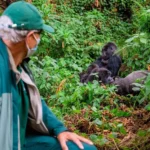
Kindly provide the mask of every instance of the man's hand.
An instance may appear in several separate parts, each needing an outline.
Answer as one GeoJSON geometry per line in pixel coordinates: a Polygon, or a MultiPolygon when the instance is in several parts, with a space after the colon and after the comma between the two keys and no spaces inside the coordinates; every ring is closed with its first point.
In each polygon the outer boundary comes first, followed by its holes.
{"type": "Polygon", "coordinates": [[[88,144],[93,145],[93,143],[89,140],[76,134],[71,132],[66,131],[61,133],[57,136],[57,137],[59,141],[62,148],[62,150],[68,150],[68,148],[66,144],[67,141],[73,141],[76,145],[77,143],[77,145],[80,149],[84,149],[83,144],[82,146],[82,142],[84,142],[88,144]]]}

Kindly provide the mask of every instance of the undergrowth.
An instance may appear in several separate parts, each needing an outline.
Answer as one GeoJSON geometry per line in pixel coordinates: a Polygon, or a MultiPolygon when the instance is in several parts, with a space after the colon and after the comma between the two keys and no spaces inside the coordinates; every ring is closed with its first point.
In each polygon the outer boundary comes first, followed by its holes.
{"type": "Polygon", "coordinates": [[[47,103],[55,113],[66,125],[69,129],[91,139],[96,144],[99,149],[105,149],[110,150],[115,149],[132,150],[136,149],[145,150],[150,150],[149,140],[150,124],[150,77],[147,78],[146,82],[143,86],[139,95],[133,95],[121,96],[116,94],[116,87],[111,85],[106,86],[96,81],[92,84],[83,84],[79,82],[79,73],[86,69],[88,65],[96,59],[101,53],[101,49],[107,42],[112,41],[116,43],[118,47],[117,53],[119,53],[123,59],[123,63],[119,73],[120,76],[125,76],[135,70],[146,70],[150,69],[150,61],[149,57],[150,53],[150,28],[149,24],[150,18],[150,8],[149,2],[140,0],[136,1],[118,0],[113,0],[109,1],[105,0],[100,1],[98,0],[85,0],[81,1],[75,0],[67,1],[69,0],[41,0],[37,1],[33,0],[33,3],[39,8],[46,23],[54,27],[56,33],[52,34],[42,33],[41,43],[37,55],[31,58],[30,65],[34,74],[36,82],[41,94],[47,103]]]}

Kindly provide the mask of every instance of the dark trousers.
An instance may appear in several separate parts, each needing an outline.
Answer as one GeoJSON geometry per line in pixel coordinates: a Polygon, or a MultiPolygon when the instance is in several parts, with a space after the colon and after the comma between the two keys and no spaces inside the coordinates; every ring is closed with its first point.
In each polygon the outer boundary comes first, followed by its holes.
{"type": "MultiPolygon", "coordinates": [[[[28,135],[26,138],[24,148],[23,146],[23,150],[62,150],[58,140],[57,139],[57,138],[51,136],[35,135],[28,135]]],[[[69,150],[80,150],[76,144],[70,141],[68,141],[67,144],[69,150]]],[[[97,148],[93,145],[89,145],[85,143],[83,143],[84,149],[85,150],[97,150],[97,148]]]]}

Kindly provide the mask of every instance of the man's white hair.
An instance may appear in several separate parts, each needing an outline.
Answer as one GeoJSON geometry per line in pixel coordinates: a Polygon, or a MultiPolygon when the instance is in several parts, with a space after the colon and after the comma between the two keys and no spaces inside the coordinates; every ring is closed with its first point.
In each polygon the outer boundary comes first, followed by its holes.
{"type": "Polygon", "coordinates": [[[16,43],[23,40],[24,38],[25,40],[26,35],[32,30],[28,31],[30,30],[18,30],[11,28],[8,27],[13,24],[13,23],[9,17],[7,16],[1,16],[0,19],[0,38],[7,39],[5,40],[10,40],[11,42],[16,43]]]}

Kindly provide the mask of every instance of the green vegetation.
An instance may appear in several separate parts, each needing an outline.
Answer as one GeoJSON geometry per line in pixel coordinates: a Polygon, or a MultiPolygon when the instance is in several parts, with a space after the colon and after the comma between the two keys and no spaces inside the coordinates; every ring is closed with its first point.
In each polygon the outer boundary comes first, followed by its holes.
{"type": "Polygon", "coordinates": [[[34,74],[36,82],[40,90],[41,94],[54,112],[67,125],[69,129],[91,139],[96,144],[98,148],[113,149],[134,150],[149,150],[150,148],[150,95],[150,75],[147,79],[145,85],[140,85],[142,89],[139,95],[135,96],[131,95],[126,96],[120,96],[115,93],[116,87],[114,86],[101,86],[96,81],[92,84],[89,83],[86,85],[79,83],[79,73],[86,69],[88,65],[100,55],[102,46],[111,40],[116,43],[118,47],[118,53],[123,57],[123,64],[119,75],[124,76],[135,70],[146,69],[150,68],[150,6],[150,2],[147,0],[79,0],[33,0],[32,2],[39,8],[47,24],[49,24],[55,28],[55,33],[52,35],[45,33],[43,33],[40,46],[37,55],[31,58],[30,65],[34,74]]]}

